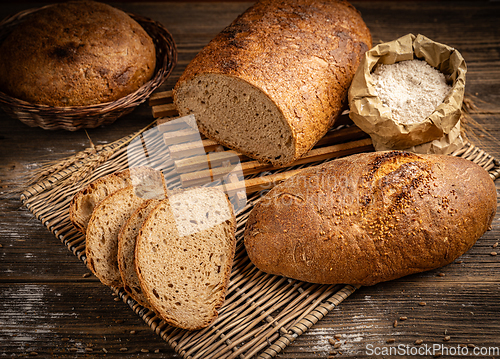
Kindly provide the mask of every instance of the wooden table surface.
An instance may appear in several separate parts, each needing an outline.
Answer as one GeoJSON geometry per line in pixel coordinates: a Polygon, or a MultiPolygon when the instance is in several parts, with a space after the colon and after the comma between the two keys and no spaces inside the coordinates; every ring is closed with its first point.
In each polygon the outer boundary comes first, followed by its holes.
{"type": "MultiPolygon", "coordinates": [[[[48,131],[29,127],[1,112],[0,121],[0,357],[18,357],[27,356],[73,358],[88,357],[145,358],[174,358],[179,356],[162,340],[124,303],[116,300],[111,291],[92,276],[81,262],[32,215],[10,191],[22,186],[24,176],[45,161],[60,159],[85,149],[89,143],[85,132],[48,131]]],[[[420,348],[444,345],[451,355],[461,345],[465,345],[469,356],[474,356],[474,348],[485,357],[500,357],[500,255],[496,256],[491,252],[500,252],[500,214],[496,215],[491,232],[487,232],[471,250],[454,263],[440,269],[359,290],[279,354],[277,358],[327,358],[336,354],[328,339],[341,334],[339,357],[391,357],[377,353],[389,347],[399,347],[398,357],[434,357],[420,348]]],[[[482,125],[484,132],[475,131],[474,144],[500,159],[500,83],[500,2],[376,1],[352,2],[361,12],[373,36],[374,44],[395,39],[408,33],[421,34],[456,48],[463,54],[468,66],[466,91],[476,96],[480,108],[473,118],[482,125]]],[[[163,87],[170,90],[191,58],[215,35],[251,4],[247,2],[204,2],[146,3],[125,2],[112,4],[125,10],[160,21],[170,30],[178,46],[179,63],[163,87]]],[[[152,122],[151,108],[144,103],[132,113],[105,127],[88,130],[88,134],[95,144],[104,144],[121,138],[152,122]]],[[[0,18],[25,9],[41,6],[42,3],[11,2],[0,6],[0,18]]]]}

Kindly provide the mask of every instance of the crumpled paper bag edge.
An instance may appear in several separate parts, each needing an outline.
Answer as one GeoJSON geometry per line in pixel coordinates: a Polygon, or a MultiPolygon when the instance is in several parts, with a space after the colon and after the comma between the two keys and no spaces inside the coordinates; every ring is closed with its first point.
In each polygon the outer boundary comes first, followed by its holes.
{"type": "Polygon", "coordinates": [[[405,149],[438,140],[449,134],[456,125],[460,118],[465,85],[466,64],[464,59],[457,50],[446,45],[435,42],[422,35],[408,34],[390,42],[379,44],[366,52],[353,79],[348,95],[348,99],[350,107],[350,118],[355,124],[371,136],[375,149],[405,149]],[[392,120],[390,110],[383,105],[377,94],[370,74],[375,66],[379,63],[387,64],[422,57],[433,65],[439,65],[438,69],[443,72],[451,72],[450,77],[453,81],[453,88],[445,99],[427,119],[422,122],[414,124],[401,124],[392,120]],[[450,67],[454,71],[449,71],[450,67]]]}

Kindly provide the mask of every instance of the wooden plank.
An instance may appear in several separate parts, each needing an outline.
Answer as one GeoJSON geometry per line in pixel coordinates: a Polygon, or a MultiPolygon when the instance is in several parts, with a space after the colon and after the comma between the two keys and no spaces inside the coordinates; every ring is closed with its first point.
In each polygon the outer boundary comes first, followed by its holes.
{"type": "Polygon", "coordinates": [[[209,139],[203,139],[205,140],[185,143],[173,145],[169,146],[169,150],[170,158],[176,160],[196,155],[200,155],[211,152],[215,151],[220,145],[216,141],[209,139]]]}
{"type": "Polygon", "coordinates": [[[190,128],[186,128],[188,129],[183,129],[172,132],[167,132],[163,133],[163,141],[167,146],[184,142],[197,141],[201,141],[201,136],[199,132],[190,128]]]}
{"type": "MultiPolygon", "coordinates": [[[[495,334],[500,316],[499,291],[498,287],[493,289],[489,283],[460,283],[449,281],[422,280],[409,282],[403,280],[381,284],[374,287],[363,287],[357,291],[324,319],[288,346],[282,358],[300,358],[329,357],[334,349],[329,340],[341,344],[334,357],[365,358],[381,357],[400,358],[412,358],[416,355],[371,355],[369,349],[396,348],[399,344],[406,350],[416,350],[420,347],[437,345],[456,348],[460,345],[473,345],[479,348],[499,348],[498,339],[495,334]],[[421,345],[414,344],[418,339],[423,341],[421,345]],[[339,341],[333,338],[339,335],[339,341]],[[445,336],[451,337],[446,341],[445,336]],[[425,303],[424,307],[418,303],[425,303]]],[[[469,355],[441,356],[446,358],[459,357],[472,357],[473,347],[468,347],[469,355]]],[[[438,357],[438,349],[436,353],[426,354],[422,358],[438,357]]],[[[498,354],[489,356],[477,356],[484,358],[498,358],[498,354]]]]}
{"type": "Polygon", "coordinates": [[[253,178],[242,181],[227,184],[219,186],[220,189],[226,192],[230,196],[241,191],[246,191],[247,195],[252,193],[270,189],[276,185],[282,182],[296,174],[302,170],[300,169],[295,170],[290,170],[285,172],[277,173],[271,175],[253,178]]]}
{"type": "Polygon", "coordinates": [[[153,93],[149,99],[149,106],[153,107],[158,105],[172,103],[173,101],[173,92],[172,90],[168,90],[166,91],[165,91],[153,93]]]}
{"type": "MultiPolygon", "coordinates": [[[[200,185],[222,177],[232,171],[232,167],[217,167],[213,165],[207,169],[207,161],[205,156],[198,156],[191,159],[187,159],[175,162],[183,162],[179,169],[176,167],[179,173],[183,173],[179,176],[184,187],[200,185]],[[190,163],[198,164],[198,166],[189,166],[190,163]]],[[[364,152],[373,150],[371,139],[363,139],[346,143],[324,147],[316,148],[310,151],[307,155],[291,164],[290,167],[302,164],[312,163],[356,153],[364,152]]],[[[243,175],[246,176],[266,171],[270,171],[279,169],[279,167],[275,167],[269,164],[262,163],[254,160],[241,163],[241,170],[243,175]]]]}
{"type": "MultiPolygon", "coordinates": [[[[169,146],[169,151],[171,159],[180,159],[195,155],[202,155],[203,148],[206,153],[214,151],[219,144],[215,141],[210,139],[205,139],[201,142],[197,141],[172,145],[169,146]]],[[[369,137],[369,136],[356,126],[352,126],[328,132],[322,139],[320,139],[315,147],[319,147],[327,145],[331,145],[337,143],[351,141],[369,137]]],[[[174,120],[175,127],[168,127],[169,119],[158,120],[158,128],[160,132],[175,131],[188,128],[181,123],[177,124],[174,120]]],[[[175,137],[175,132],[168,137],[175,137]]]]}
{"type": "Polygon", "coordinates": [[[125,358],[139,355],[146,358],[170,358],[175,356],[173,349],[150,329],[122,300],[114,296],[110,290],[99,282],[73,283],[41,283],[0,283],[0,354],[9,357],[37,357],[42,358],[65,357],[108,357],[125,358]]]}
{"type": "Polygon", "coordinates": [[[315,146],[316,148],[322,146],[335,144],[339,143],[343,143],[355,140],[366,138],[369,136],[358,127],[354,125],[350,125],[352,126],[342,128],[337,130],[331,130],[322,138],[318,142],[315,146]]]}
{"type": "Polygon", "coordinates": [[[172,103],[169,103],[165,104],[159,105],[152,107],[152,112],[153,118],[172,117],[177,116],[179,115],[177,110],[174,104],[172,103]]]}
{"type": "Polygon", "coordinates": [[[174,166],[178,174],[192,172],[211,168],[220,167],[224,161],[230,161],[231,163],[235,163],[238,161],[246,159],[246,156],[242,155],[235,151],[228,150],[221,152],[212,152],[205,155],[196,156],[187,158],[181,159],[174,161],[174,166]]]}
{"type": "Polygon", "coordinates": [[[189,127],[186,122],[182,121],[176,121],[180,118],[179,117],[167,118],[164,117],[162,118],[157,119],[157,130],[162,133],[169,133],[174,132],[179,130],[188,129],[189,127]]]}

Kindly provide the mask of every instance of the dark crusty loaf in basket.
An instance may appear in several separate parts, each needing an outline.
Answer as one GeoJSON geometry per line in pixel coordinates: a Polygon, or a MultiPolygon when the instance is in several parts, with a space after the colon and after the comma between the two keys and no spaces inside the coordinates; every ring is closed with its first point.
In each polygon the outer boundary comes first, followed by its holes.
{"type": "Polygon", "coordinates": [[[135,265],[142,291],[157,314],[169,324],[181,328],[191,330],[200,329],[209,325],[217,318],[219,309],[224,303],[235,252],[236,242],[235,233],[236,221],[232,206],[225,193],[216,189],[203,187],[188,190],[175,194],[171,194],[150,212],[143,224],[136,241],[135,254],[135,265]]]}
{"type": "Polygon", "coordinates": [[[201,132],[227,146],[256,159],[276,165],[289,164],[312,148],[333,124],[343,108],[349,86],[362,56],[371,46],[372,42],[370,33],[357,10],[346,1],[325,1],[305,0],[279,1],[263,0],[255,4],[215,37],[190,63],[174,87],[174,100],[180,115],[195,114],[201,132]]]}
{"type": "Polygon", "coordinates": [[[496,212],[497,200],[495,185],[487,172],[481,167],[466,159],[441,155],[418,155],[395,151],[358,154],[329,162],[323,165],[306,169],[272,189],[253,209],[246,224],[244,241],[250,259],[261,271],[316,283],[337,283],[369,285],[440,267],[450,263],[469,249],[489,228],[496,212]]]}
{"type": "Polygon", "coordinates": [[[19,24],[13,30],[0,45],[0,90],[11,96],[31,103],[62,107],[91,105],[114,101],[137,90],[152,77],[156,64],[155,47],[151,38],[139,24],[124,12],[106,4],[90,1],[72,1],[47,6],[29,15],[19,24]]]}

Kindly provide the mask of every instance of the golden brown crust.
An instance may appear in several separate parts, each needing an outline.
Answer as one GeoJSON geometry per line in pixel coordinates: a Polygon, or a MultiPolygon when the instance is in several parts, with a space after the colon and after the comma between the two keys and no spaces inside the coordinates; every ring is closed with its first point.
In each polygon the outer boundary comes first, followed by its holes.
{"type": "Polygon", "coordinates": [[[33,103],[54,106],[81,106],[114,101],[136,90],[150,79],[153,74],[156,62],[155,49],[152,39],[140,25],[124,12],[105,4],[91,1],[75,1],[53,5],[32,13],[20,24],[11,33],[0,46],[0,89],[11,96],[33,103]]]}
{"type": "MultiPolygon", "coordinates": [[[[254,86],[271,99],[281,111],[285,121],[290,125],[295,142],[295,154],[290,162],[307,152],[326,132],[333,124],[343,108],[346,98],[347,92],[362,55],[372,44],[371,35],[357,10],[346,1],[316,1],[310,0],[288,1],[276,1],[266,0],[257,3],[237,18],[234,22],[215,37],[191,62],[177,83],[173,93],[176,99],[183,84],[205,73],[213,73],[236,77],[254,86]]],[[[208,136],[220,141],[216,134],[207,132],[203,125],[203,119],[198,118],[201,131],[208,136]]],[[[181,114],[188,114],[190,109],[177,106],[181,114]]],[[[241,152],[252,155],[252,151],[242,148],[235,148],[241,152]]]]}
{"type": "Polygon", "coordinates": [[[320,167],[307,169],[274,189],[255,207],[249,217],[245,234],[245,245],[251,261],[263,271],[314,283],[340,283],[369,285],[440,267],[450,263],[469,249],[488,229],[496,212],[497,198],[494,183],[484,169],[470,161],[456,157],[437,155],[418,155],[395,151],[359,154],[333,161],[320,167]]]}

